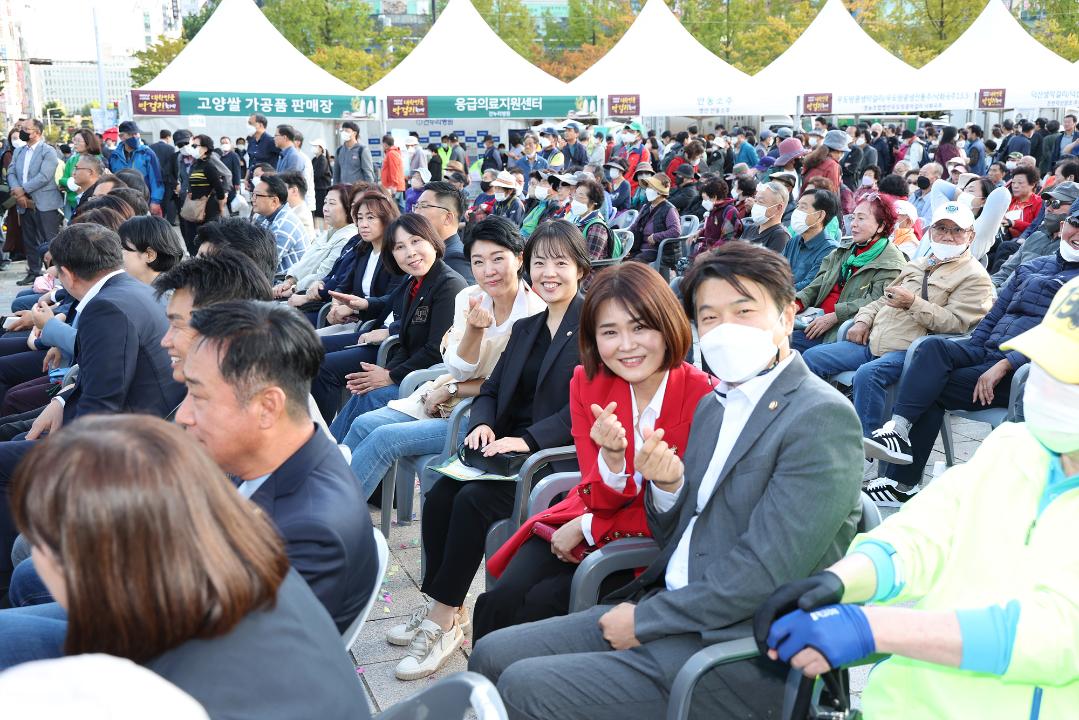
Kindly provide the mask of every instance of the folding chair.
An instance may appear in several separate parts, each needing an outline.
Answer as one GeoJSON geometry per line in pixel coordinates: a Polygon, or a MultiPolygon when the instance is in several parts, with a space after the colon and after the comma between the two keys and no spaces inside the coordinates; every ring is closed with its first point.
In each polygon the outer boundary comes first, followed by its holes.
{"type": "Polygon", "coordinates": [[[442,679],[375,716],[379,720],[410,720],[430,718],[451,719],[474,717],[478,720],[507,720],[507,713],[494,685],[481,675],[471,672],[461,672],[442,679]],[[470,709],[474,715],[466,715],[470,709]]]}
{"type": "Polygon", "coordinates": [[[591,261],[592,271],[595,272],[599,269],[608,266],[620,264],[631,252],[633,245],[633,234],[627,230],[612,229],[612,232],[621,240],[622,246],[622,253],[616,257],[591,261]]]}
{"type": "Polygon", "coordinates": [[[636,219],[639,213],[639,211],[635,209],[629,209],[617,215],[610,224],[611,229],[621,229],[628,230],[636,219]]]}
{"type": "Polygon", "coordinates": [[[951,418],[956,417],[990,424],[994,429],[1004,422],[1017,422],[1021,417],[1020,406],[1027,376],[1031,365],[1027,363],[1020,367],[1013,375],[1009,395],[1008,408],[1000,408],[994,407],[981,410],[949,410],[945,412],[940,433],[947,466],[951,467],[954,463],[954,444],[951,425],[951,418]]]}
{"type": "Polygon", "coordinates": [[[352,648],[355,644],[375,602],[379,595],[379,591],[388,565],[389,552],[387,543],[378,530],[373,528],[373,534],[377,550],[378,562],[378,567],[373,588],[366,604],[361,611],[342,635],[346,651],[355,663],[356,659],[352,652],[352,648]]]}

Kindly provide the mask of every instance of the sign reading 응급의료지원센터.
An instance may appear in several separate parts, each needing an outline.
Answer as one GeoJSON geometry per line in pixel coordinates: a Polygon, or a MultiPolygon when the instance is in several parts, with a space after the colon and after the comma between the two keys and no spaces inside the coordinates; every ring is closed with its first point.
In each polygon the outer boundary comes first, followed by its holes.
{"type": "Polygon", "coordinates": [[[588,111],[590,99],[594,107],[595,98],[572,96],[388,96],[387,101],[387,118],[393,119],[436,118],[525,118],[570,116],[588,111]]]}
{"type": "Polygon", "coordinates": [[[227,93],[210,93],[178,91],[132,90],[132,106],[134,115],[185,115],[244,116],[256,113],[293,117],[338,118],[355,114],[374,114],[374,98],[364,96],[227,93]]]}
{"type": "Polygon", "coordinates": [[[1005,108],[1006,89],[1000,88],[994,88],[992,89],[979,89],[977,103],[978,109],[987,110],[996,110],[1005,108]]]}
{"type": "Polygon", "coordinates": [[[640,107],[640,94],[633,94],[631,95],[608,95],[607,110],[607,114],[614,116],[636,116],[641,114],[640,107]]]}
{"type": "Polygon", "coordinates": [[[803,112],[806,114],[830,114],[832,111],[832,93],[811,93],[803,95],[803,112]]]}

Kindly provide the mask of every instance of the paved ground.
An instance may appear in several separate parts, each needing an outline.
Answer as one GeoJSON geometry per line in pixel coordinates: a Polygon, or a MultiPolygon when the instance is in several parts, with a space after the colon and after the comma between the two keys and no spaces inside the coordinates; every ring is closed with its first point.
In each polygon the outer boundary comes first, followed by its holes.
{"type": "MultiPolygon", "coordinates": [[[[393,671],[397,663],[406,653],[406,648],[389,645],[384,639],[384,633],[391,626],[403,621],[421,601],[419,589],[420,580],[419,522],[413,522],[407,525],[393,525],[389,542],[391,557],[379,598],[353,650],[358,665],[357,671],[367,692],[372,708],[381,711],[443,676],[465,669],[471,647],[469,639],[440,672],[424,680],[403,682],[396,679],[393,671]]],[[[990,430],[988,425],[957,419],[953,424],[956,458],[959,463],[968,459],[990,430]]],[[[25,274],[25,263],[16,263],[0,273],[0,312],[9,313],[11,301],[20,289],[14,283],[25,274]]],[[[476,598],[484,590],[484,575],[482,567],[474,580],[466,602],[470,610],[476,598]]],[[[939,441],[927,466],[926,481],[931,480],[934,463],[945,460],[939,441]]],[[[852,672],[852,684],[857,694],[864,685],[868,669],[852,672]]],[[[380,522],[379,513],[372,513],[372,523],[380,522]]],[[[418,491],[413,506],[419,512],[418,491]]]]}

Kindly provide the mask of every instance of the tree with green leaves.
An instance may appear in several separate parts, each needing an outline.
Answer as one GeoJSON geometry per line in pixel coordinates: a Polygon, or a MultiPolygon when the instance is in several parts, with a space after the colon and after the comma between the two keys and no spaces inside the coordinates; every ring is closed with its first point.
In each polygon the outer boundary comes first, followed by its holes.
{"type": "Polygon", "coordinates": [[[147,84],[170,64],[186,45],[187,41],[182,38],[171,39],[161,35],[156,42],[144,50],[134,53],[133,57],[137,61],[137,65],[131,69],[132,86],[137,88],[147,84]]]}
{"type": "Polygon", "coordinates": [[[192,40],[199,30],[203,27],[210,17],[220,4],[221,0],[207,0],[207,2],[200,8],[198,12],[184,16],[182,20],[182,38],[186,41],[192,40]]]}
{"type": "MultiPolygon", "coordinates": [[[[522,56],[533,62],[537,62],[542,55],[542,48],[538,41],[535,21],[521,0],[476,0],[472,3],[478,12],[501,39],[522,56]]],[[[462,39],[463,45],[468,39],[462,39]]]]}

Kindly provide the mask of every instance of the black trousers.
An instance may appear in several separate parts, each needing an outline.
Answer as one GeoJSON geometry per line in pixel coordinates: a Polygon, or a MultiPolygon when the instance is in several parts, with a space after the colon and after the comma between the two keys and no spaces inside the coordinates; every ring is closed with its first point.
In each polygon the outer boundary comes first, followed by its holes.
{"type": "Polygon", "coordinates": [[[29,273],[40,274],[42,269],[42,256],[41,247],[49,244],[59,231],[62,216],[58,210],[45,211],[35,210],[27,210],[20,218],[24,248],[29,273]]]}
{"type": "MultiPolygon", "coordinates": [[[[930,337],[921,343],[915,353],[898,391],[893,413],[912,422],[910,433],[913,461],[910,465],[889,465],[886,475],[906,487],[912,487],[919,482],[940,430],[946,410],[981,410],[987,407],[975,404],[972,399],[974,388],[980,376],[999,361],[999,356],[987,357],[984,348],[969,342],[930,337]]],[[[1007,407],[1013,372],[1009,372],[994,389],[994,397],[990,407],[1007,407]]]]}
{"type": "Polygon", "coordinates": [[[486,534],[495,522],[509,517],[513,508],[516,483],[507,481],[473,481],[463,482],[443,477],[427,492],[423,506],[421,528],[424,551],[427,563],[421,591],[447,606],[457,607],[462,605],[484,555],[486,534]]]}
{"type": "MultiPolygon", "coordinates": [[[[473,642],[494,631],[507,627],[564,615],[568,612],[572,580],[578,565],[562,561],[552,553],[550,543],[533,535],[520,547],[493,588],[478,597],[473,616],[473,642]]],[[[631,581],[633,576],[632,570],[612,574],[602,583],[600,598],[631,581]]]]}

